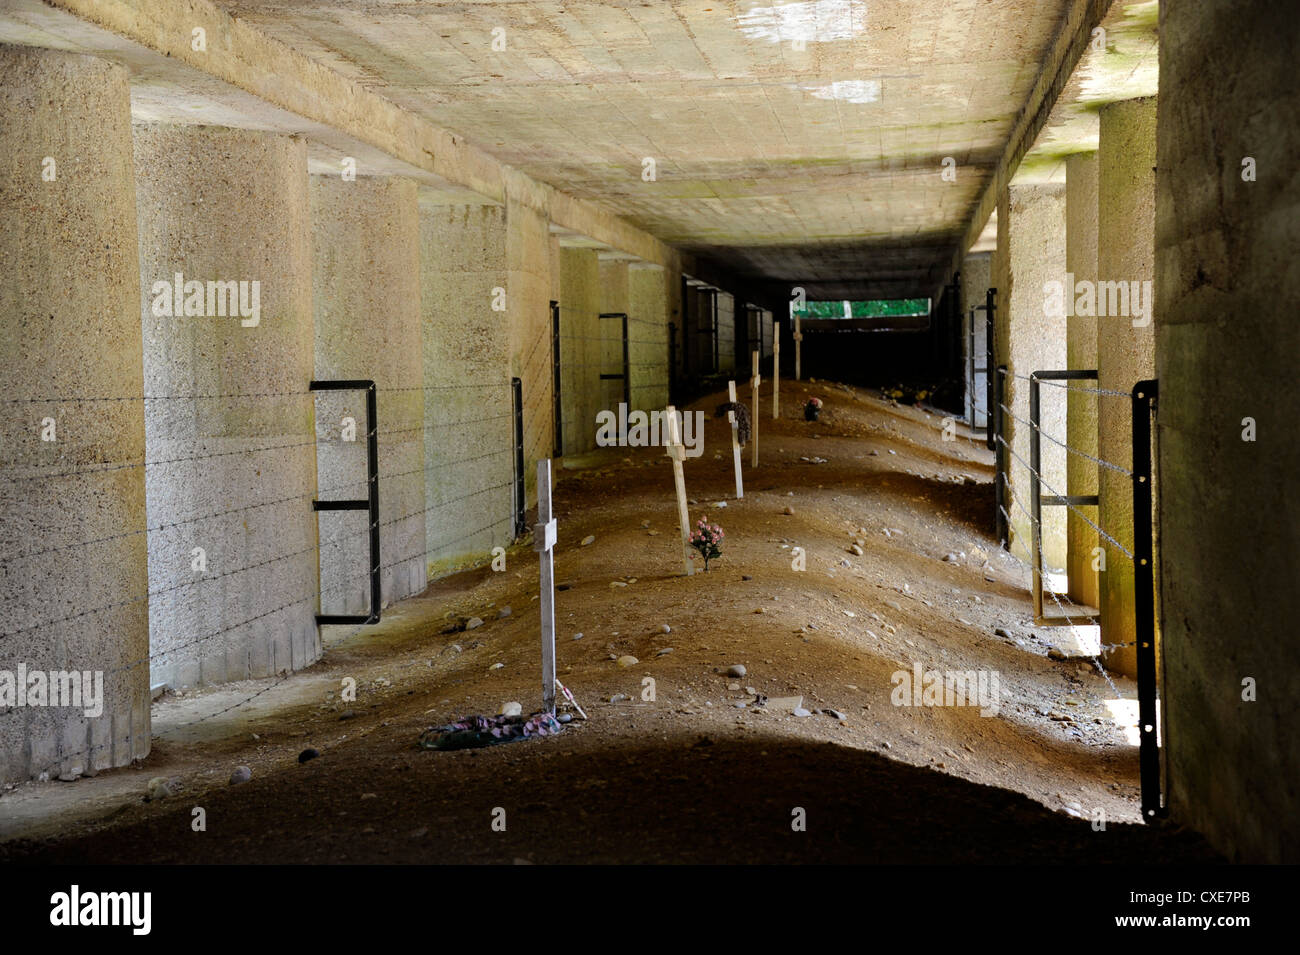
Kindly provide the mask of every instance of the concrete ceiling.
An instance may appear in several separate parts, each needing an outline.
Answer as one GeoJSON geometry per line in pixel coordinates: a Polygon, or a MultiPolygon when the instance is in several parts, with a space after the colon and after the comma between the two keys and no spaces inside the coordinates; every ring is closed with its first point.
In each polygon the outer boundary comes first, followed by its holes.
{"type": "Polygon", "coordinates": [[[814,298],[856,294],[930,295],[948,267],[1021,113],[1026,109],[1056,35],[1066,27],[1068,0],[610,0],[485,0],[450,2],[384,0],[216,0],[229,13],[541,182],[605,208],[667,242],[739,274],[805,285],[814,298]],[[955,183],[940,176],[945,156],[955,162],[955,183]],[[656,162],[654,182],[642,178],[646,158],[656,162]]]}
{"type": "Polygon", "coordinates": [[[1099,111],[1106,103],[1156,95],[1158,91],[1158,0],[1115,3],[1099,25],[1101,33],[1095,35],[1054,104],[1045,125],[1019,165],[1013,181],[1018,184],[1065,182],[1065,157],[1074,153],[1095,151],[1099,146],[1099,111]]]}

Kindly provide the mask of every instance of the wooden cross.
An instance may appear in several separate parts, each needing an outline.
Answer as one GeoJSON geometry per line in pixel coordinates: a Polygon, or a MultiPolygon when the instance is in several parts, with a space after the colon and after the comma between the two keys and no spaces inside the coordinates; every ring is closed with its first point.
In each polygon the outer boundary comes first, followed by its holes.
{"type": "Polygon", "coordinates": [[[780,327],[778,321],[773,321],[773,328],[774,373],[773,382],[773,419],[777,420],[779,416],[779,349],[780,327]]]}
{"type": "Polygon", "coordinates": [[[759,389],[761,382],[761,378],[759,370],[760,358],[760,352],[756,350],[752,352],[752,398],[753,412],[751,418],[751,435],[750,439],[752,447],[751,467],[758,467],[759,398],[759,389]]]}
{"type": "Polygon", "coordinates": [[[553,549],[557,539],[557,522],[552,515],[551,482],[551,459],[540,459],[537,463],[538,521],[534,526],[534,549],[539,553],[540,577],[543,707],[546,712],[554,714],[556,697],[556,670],[553,549]]]}
{"type": "Polygon", "coordinates": [[[665,446],[667,455],[672,459],[683,550],[684,572],[687,577],[693,575],[694,565],[691,554],[690,537],[690,523],[684,479],[683,463],[685,458],[685,448],[682,444],[678,426],[677,412],[674,406],[668,405],[665,412],[669,431],[668,441],[665,446]]]}
{"type": "MultiPolygon", "coordinates": [[[[741,451],[738,436],[738,424],[735,410],[729,411],[727,417],[731,427],[736,490],[736,499],[743,499],[743,489],[741,451]]],[[[731,380],[728,384],[729,401],[734,405],[737,400],[737,393],[735,381],[731,380]]]]}

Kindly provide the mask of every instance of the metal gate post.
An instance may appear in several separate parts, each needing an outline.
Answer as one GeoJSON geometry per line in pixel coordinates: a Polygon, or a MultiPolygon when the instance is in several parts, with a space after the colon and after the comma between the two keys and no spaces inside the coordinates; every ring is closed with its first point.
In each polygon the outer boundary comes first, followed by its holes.
{"type": "Polygon", "coordinates": [[[995,535],[998,539],[1000,546],[1006,546],[1008,533],[1003,513],[1005,501],[1005,464],[1006,458],[1002,434],[1002,400],[1004,391],[1003,380],[1008,367],[1003,365],[996,367],[993,373],[996,377],[996,385],[991,388],[991,399],[994,403],[990,407],[990,445],[995,451],[995,535]]]}
{"type": "Polygon", "coordinates": [[[622,316],[622,357],[624,402],[630,412],[632,405],[630,398],[631,393],[630,374],[629,333],[629,318],[625,312],[622,316]]]}
{"type": "Polygon", "coordinates": [[[677,373],[677,324],[669,322],[668,326],[669,340],[669,403],[674,403],[676,395],[677,373]]]}
{"type": "Polygon", "coordinates": [[[1040,384],[1036,372],[1030,375],[1030,458],[1031,545],[1034,620],[1041,620],[1043,616],[1043,603],[1041,509],[1041,443],[1040,439],[1041,401],[1040,384]]]}
{"type": "Polygon", "coordinates": [[[381,604],[381,573],[379,505],[377,398],[376,383],[372,380],[357,379],[332,381],[314,380],[309,383],[309,391],[361,390],[365,392],[367,424],[367,497],[363,499],[334,500],[330,501],[312,500],[312,511],[367,510],[369,546],[368,565],[370,583],[370,609],[368,614],[315,614],[317,624],[372,624],[380,622],[381,604]]]}
{"type": "Polygon", "coordinates": [[[712,319],[711,326],[713,357],[711,372],[715,374],[719,371],[720,363],[719,318],[718,298],[719,290],[710,288],[710,295],[712,319]]]}
{"type": "Polygon", "coordinates": [[[524,461],[524,420],[522,398],[522,378],[512,377],[511,382],[514,424],[514,519],[513,531],[515,537],[521,536],[526,530],[524,522],[526,509],[524,461]]]}
{"type": "Polygon", "coordinates": [[[554,456],[558,458],[563,455],[563,431],[561,349],[560,308],[558,301],[551,301],[550,306],[552,329],[553,373],[553,407],[554,456]]]}
{"type": "Polygon", "coordinates": [[[1151,418],[1157,404],[1158,384],[1156,380],[1142,380],[1135,383],[1132,393],[1134,543],[1136,660],[1139,705],[1140,774],[1142,810],[1145,819],[1164,818],[1168,811],[1164,799],[1159,743],[1157,703],[1158,695],[1154,589],[1151,434],[1151,418]]]}
{"type": "MultiPolygon", "coordinates": [[[[995,386],[993,379],[995,365],[994,342],[994,328],[996,288],[989,287],[986,292],[985,315],[986,345],[986,422],[993,421],[995,389],[1001,385],[995,386]]],[[[987,447],[991,450],[996,450],[996,430],[987,427],[987,447]]]]}

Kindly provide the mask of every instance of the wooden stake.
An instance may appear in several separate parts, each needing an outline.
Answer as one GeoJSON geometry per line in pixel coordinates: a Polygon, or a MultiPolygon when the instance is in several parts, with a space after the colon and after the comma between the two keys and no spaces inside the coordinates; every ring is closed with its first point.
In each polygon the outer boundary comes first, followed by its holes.
{"type": "Polygon", "coordinates": [[[759,391],[761,380],[759,371],[760,359],[760,352],[756,350],[752,352],[752,406],[751,435],[750,439],[752,448],[751,467],[758,467],[759,400],[759,391]]]}
{"type": "Polygon", "coordinates": [[[670,404],[665,411],[669,433],[666,452],[672,460],[679,515],[679,519],[683,550],[684,572],[687,577],[693,575],[694,567],[691,555],[690,536],[690,522],[684,478],[683,464],[685,457],[685,448],[681,442],[676,409],[670,404]]]}
{"type": "Polygon", "coordinates": [[[778,321],[773,321],[773,342],[774,364],[773,389],[773,420],[779,419],[779,337],[780,327],[778,321]]]}
{"type": "Polygon", "coordinates": [[[552,515],[551,484],[551,459],[541,459],[537,464],[538,522],[534,527],[534,549],[539,553],[540,569],[540,584],[543,708],[545,712],[555,714],[556,678],[553,547],[557,538],[557,522],[552,515]]]}
{"type": "MultiPolygon", "coordinates": [[[[743,489],[741,451],[738,436],[738,424],[735,411],[728,411],[728,420],[731,426],[736,490],[736,499],[743,499],[743,489]]],[[[737,393],[735,381],[733,380],[728,383],[729,402],[735,404],[737,400],[737,393]]]]}

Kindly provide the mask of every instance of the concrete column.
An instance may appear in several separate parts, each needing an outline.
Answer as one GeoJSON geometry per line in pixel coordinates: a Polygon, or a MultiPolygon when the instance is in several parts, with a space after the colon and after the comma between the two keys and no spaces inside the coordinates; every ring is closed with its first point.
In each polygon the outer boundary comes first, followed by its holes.
{"type": "MultiPolygon", "coordinates": [[[[629,312],[629,272],[627,260],[620,257],[599,256],[599,313],[629,312]]],[[[597,366],[588,370],[593,377],[599,379],[599,375],[620,373],[622,368],[622,327],[620,319],[599,319],[598,332],[600,339],[597,366]]],[[[623,382],[618,380],[598,380],[601,395],[597,410],[616,411],[624,395],[623,382]]],[[[629,339],[636,337],[629,321],[629,339]]]]}
{"type": "MultiPolygon", "coordinates": [[[[985,305],[987,289],[991,286],[991,253],[984,252],[968,254],[964,257],[961,268],[962,292],[961,298],[964,366],[963,376],[968,375],[966,369],[983,367],[986,357],[985,313],[982,308],[974,311],[974,351],[971,353],[971,337],[972,307],[985,305]]],[[[985,373],[977,370],[973,374],[973,385],[968,384],[965,400],[966,418],[978,426],[983,427],[986,410],[985,373]]]]}
{"type": "Polygon", "coordinates": [[[298,138],[218,127],[138,125],[134,137],[146,392],[161,397],[146,403],[146,437],[150,459],[162,462],[146,472],[150,524],[164,526],[149,536],[150,621],[154,682],[179,686],[262,677],[308,666],[321,655],[315,619],[319,590],[316,516],[309,505],[317,486],[312,397],[307,390],[312,373],[311,267],[305,142],[298,138]]]}
{"type": "MultiPolygon", "coordinates": [[[[1155,376],[1152,295],[1154,273],[1155,147],[1156,99],[1148,98],[1108,104],[1101,111],[1099,160],[1097,368],[1100,388],[1129,393],[1135,381],[1155,376]],[[1130,292],[1126,309],[1119,287],[1106,283],[1123,283],[1130,292]]],[[[1100,577],[1101,635],[1103,644],[1125,644],[1134,642],[1134,565],[1117,547],[1101,539],[1106,566],[1100,577]]],[[[1126,475],[1108,468],[1099,468],[1099,526],[1131,551],[1133,542],[1132,480],[1126,475]]],[[[1099,399],[1097,452],[1102,459],[1129,468],[1132,462],[1131,402],[1118,396],[1099,399]]],[[[1106,658],[1108,667],[1135,677],[1137,652],[1131,646],[1112,651],[1106,658]]]]}
{"type": "Polygon", "coordinates": [[[511,374],[521,378],[525,406],[524,433],[526,491],[529,502],[535,502],[536,461],[552,455],[554,444],[554,413],[552,337],[549,304],[551,298],[551,239],[546,219],[536,211],[518,202],[508,201],[507,206],[507,312],[511,333],[511,374]]]}
{"type": "MultiPolygon", "coordinates": [[[[426,546],[424,460],[424,403],[419,290],[419,234],[417,189],[412,180],[362,177],[351,181],[332,175],[310,177],[316,377],[320,379],[373,379],[377,383],[382,591],[384,605],[424,591],[426,580],[426,546]]],[[[367,471],[365,397],[364,392],[324,392],[316,398],[319,480],[323,499],[365,498],[367,471]],[[352,422],[350,441],[341,433],[352,422]]],[[[322,612],[364,614],[371,603],[365,512],[324,512],[320,513],[322,612]]]]}
{"type": "Polygon", "coordinates": [[[718,307],[718,341],[717,345],[718,363],[718,373],[735,375],[737,366],[735,351],[736,328],[735,315],[736,310],[734,297],[729,293],[721,291],[717,295],[718,307]]]}
{"type": "Polygon", "coordinates": [[[1258,0],[1204,0],[1162,6],[1157,151],[1156,281],[1159,402],[1157,437],[1164,706],[1172,820],[1200,831],[1232,861],[1280,863],[1300,861],[1300,791],[1295,784],[1295,767],[1300,765],[1300,735],[1294,728],[1300,673],[1293,617],[1300,562],[1295,476],[1300,470],[1300,446],[1294,434],[1300,403],[1294,383],[1300,335],[1294,304],[1300,299],[1296,222],[1300,222],[1300,179],[1295,174],[1295,156],[1300,154],[1300,90],[1295,81],[1294,50],[1300,47],[1300,18],[1277,16],[1275,5],[1258,0]]]}
{"type": "Polygon", "coordinates": [[[566,456],[587,452],[595,447],[595,415],[602,405],[598,366],[602,355],[599,340],[600,267],[596,252],[591,248],[562,247],[560,258],[561,292],[561,354],[564,451],[566,456]]]}
{"type": "Polygon", "coordinates": [[[0,428],[0,539],[6,543],[0,562],[0,782],[18,781],[47,772],[52,779],[125,764],[148,753],[150,741],[143,392],[136,294],[139,280],[131,157],[130,94],[127,70],[99,59],[60,52],[0,45],[0,223],[0,367],[5,368],[4,413],[0,428]],[[87,717],[87,706],[18,705],[19,666],[30,672],[74,670],[103,677],[102,712],[87,717]]]}
{"type": "Polygon", "coordinates": [[[427,555],[430,576],[489,559],[492,547],[508,544],[512,536],[513,424],[511,389],[511,339],[506,268],[506,209],[495,205],[445,205],[422,201],[420,207],[421,260],[420,265],[425,404],[424,409],[427,555]]]}
{"type": "MultiPolygon", "coordinates": [[[[1047,304],[1049,283],[1062,281],[1065,271],[1065,185],[1011,185],[1002,195],[998,210],[998,244],[994,266],[998,292],[995,331],[996,364],[1007,364],[1003,403],[1025,423],[1029,420],[1029,384],[1023,378],[1038,370],[1064,368],[1067,360],[1065,311],[1050,316],[1047,304]]],[[[1005,456],[1009,479],[1010,551],[1027,561],[1031,558],[1030,484],[1030,428],[1003,412],[1003,434],[1018,459],[1009,452],[1005,456]]],[[[1064,508],[1043,508],[1043,552],[1048,569],[1064,568],[1066,560],[1064,508]]],[[[1064,452],[1044,439],[1040,474],[1050,487],[1063,494],[1066,477],[1064,452]]],[[[1044,386],[1041,427],[1054,437],[1066,434],[1065,401],[1053,399],[1044,386]]]]}
{"type": "Polygon", "coordinates": [[[633,342],[630,347],[632,370],[632,403],[634,408],[644,410],[663,409],[669,402],[669,388],[670,372],[668,367],[669,282],[675,281],[664,268],[644,263],[636,263],[629,267],[629,307],[633,342]]]}
{"type": "MultiPolygon", "coordinates": [[[[1098,224],[1098,161],[1096,152],[1071,154],[1066,160],[1066,214],[1067,218],[1066,269],[1076,283],[1095,283],[1097,276],[1098,224]]],[[[1097,533],[1083,518],[1098,523],[1097,507],[1087,506],[1066,513],[1068,594],[1075,603],[1097,608],[1100,604],[1098,571],[1094,569],[1094,549],[1100,545],[1097,533]]],[[[1098,427],[1098,397],[1083,390],[1096,388],[1095,381],[1071,382],[1071,388],[1081,389],[1067,392],[1067,442],[1071,446],[1095,457],[1097,453],[1098,427]]],[[[1067,362],[1070,369],[1097,369],[1097,319],[1095,313],[1085,309],[1083,314],[1067,315],[1067,362]]],[[[1098,493],[1098,465],[1079,455],[1072,454],[1067,457],[1067,493],[1071,495],[1094,495],[1098,493]]]]}

